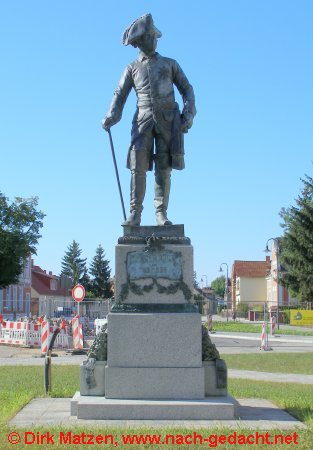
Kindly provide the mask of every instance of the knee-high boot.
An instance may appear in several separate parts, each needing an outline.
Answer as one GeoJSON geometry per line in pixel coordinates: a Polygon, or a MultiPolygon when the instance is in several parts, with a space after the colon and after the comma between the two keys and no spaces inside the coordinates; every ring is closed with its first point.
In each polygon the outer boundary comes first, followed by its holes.
{"type": "Polygon", "coordinates": [[[155,197],[154,202],[156,217],[157,225],[172,225],[172,223],[167,217],[167,213],[171,183],[171,168],[162,170],[156,169],[155,174],[155,197]]]}
{"type": "Polygon", "coordinates": [[[141,222],[141,215],[143,208],[142,204],[145,196],[146,188],[146,172],[139,172],[135,170],[131,171],[130,196],[130,215],[127,220],[122,225],[135,226],[139,226],[141,222]]]}

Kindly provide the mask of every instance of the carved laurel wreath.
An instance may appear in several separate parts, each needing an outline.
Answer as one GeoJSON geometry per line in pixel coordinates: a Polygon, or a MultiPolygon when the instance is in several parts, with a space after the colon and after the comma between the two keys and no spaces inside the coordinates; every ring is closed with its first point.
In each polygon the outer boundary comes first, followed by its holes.
{"type": "Polygon", "coordinates": [[[121,290],[119,298],[121,302],[125,301],[131,291],[134,295],[143,295],[149,292],[156,286],[158,293],[167,295],[174,294],[179,290],[183,291],[184,298],[189,302],[191,301],[192,295],[191,291],[186,283],[181,279],[173,283],[168,286],[164,286],[158,282],[156,278],[152,278],[152,283],[141,286],[132,281],[128,279],[128,281],[121,286],[121,290]]]}

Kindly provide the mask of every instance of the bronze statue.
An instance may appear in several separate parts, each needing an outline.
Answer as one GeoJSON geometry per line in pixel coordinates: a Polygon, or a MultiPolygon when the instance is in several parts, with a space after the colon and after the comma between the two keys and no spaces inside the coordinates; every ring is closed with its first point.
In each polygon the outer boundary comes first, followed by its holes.
{"type": "Polygon", "coordinates": [[[161,32],[154,26],[151,14],[146,14],[135,21],[125,30],[123,37],[123,45],[131,45],[140,49],[138,59],[127,66],[116,90],[109,110],[102,123],[103,128],[107,131],[121,119],[123,108],[131,89],[134,88],[137,96],[137,108],[133,119],[131,135],[131,142],[127,159],[127,166],[131,171],[130,206],[130,215],[123,225],[136,226],[140,225],[146,186],[146,172],[153,169],[153,161],[155,172],[155,197],[154,202],[157,225],[171,225],[172,223],[167,217],[167,212],[169,199],[172,169],[182,170],[184,166],[184,150],[183,133],[187,133],[192,124],[196,113],[194,91],[183,71],[175,60],[161,56],[156,52],[157,40],[161,36],[161,32]],[[184,106],[181,114],[178,105],[175,101],[173,85],[175,85],[182,97],[184,106]]]}

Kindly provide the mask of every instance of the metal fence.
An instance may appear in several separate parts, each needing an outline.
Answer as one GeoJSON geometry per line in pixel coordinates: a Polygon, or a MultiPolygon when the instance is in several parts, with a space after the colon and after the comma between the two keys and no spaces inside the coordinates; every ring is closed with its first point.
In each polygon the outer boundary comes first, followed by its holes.
{"type": "MultiPolygon", "coordinates": [[[[264,310],[270,315],[275,315],[278,324],[286,324],[290,323],[290,309],[294,309],[313,310],[313,302],[308,302],[298,303],[294,305],[280,305],[277,312],[277,305],[273,304],[269,305],[266,301],[260,302],[251,300],[249,303],[243,302],[236,305],[232,305],[231,301],[226,302],[221,299],[212,298],[212,299],[197,295],[196,300],[200,313],[204,316],[209,315],[218,315],[227,320],[245,320],[253,322],[257,321],[259,322],[264,320],[264,310]]],[[[85,298],[82,302],[78,303],[73,300],[56,298],[50,298],[40,299],[39,306],[37,315],[33,313],[28,317],[35,321],[39,317],[45,316],[52,320],[55,319],[63,319],[70,321],[79,313],[82,323],[88,324],[88,329],[91,330],[95,328],[94,323],[95,319],[102,319],[106,317],[111,307],[112,300],[108,299],[94,299],[85,298]]],[[[6,320],[18,320],[23,317],[23,313],[14,315],[4,313],[2,317],[6,320]]]]}
{"type": "Polygon", "coordinates": [[[208,299],[204,297],[198,298],[197,303],[200,311],[202,315],[218,315],[229,320],[246,320],[252,322],[263,322],[265,315],[276,317],[277,324],[290,324],[290,310],[305,310],[309,311],[313,310],[313,302],[295,302],[291,304],[281,304],[277,305],[266,301],[257,301],[243,302],[233,305],[231,301],[227,303],[220,299],[208,299]]]}
{"type": "Polygon", "coordinates": [[[108,314],[110,307],[110,299],[93,299],[85,298],[82,302],[78,303],[74,301],[65,301],[55,300],[51,302],[45,313],[46,316],[51,319],[60,319],[71,320],[74,316],[79,315],[80,317],[80,321],[83,326],[84,332],[89,334],[95,330],[95,320],[105,318],[108,314]]]}

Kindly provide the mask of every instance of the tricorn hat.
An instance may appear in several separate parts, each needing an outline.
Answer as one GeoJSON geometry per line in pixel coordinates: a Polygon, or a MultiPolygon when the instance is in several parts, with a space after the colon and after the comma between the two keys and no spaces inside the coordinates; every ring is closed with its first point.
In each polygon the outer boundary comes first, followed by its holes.
{"type": "Polygon", "coordinates": [[[123,35],[123,45],[130,45],[128,44],[134,45],[136,42],[136,40],[146,33],[152,33],[154,32],[157,38],[161,37],[162,33],[155,27],[151,13],[149,13],[140,17],[133,22],[125,31],[123,35]]]}

